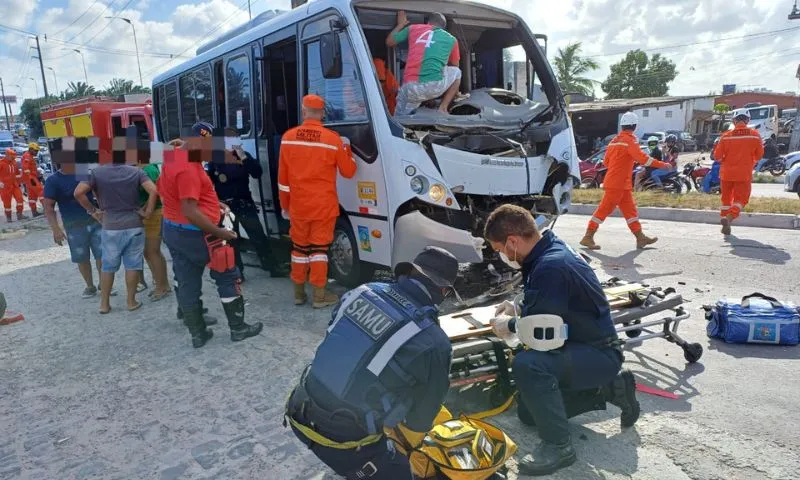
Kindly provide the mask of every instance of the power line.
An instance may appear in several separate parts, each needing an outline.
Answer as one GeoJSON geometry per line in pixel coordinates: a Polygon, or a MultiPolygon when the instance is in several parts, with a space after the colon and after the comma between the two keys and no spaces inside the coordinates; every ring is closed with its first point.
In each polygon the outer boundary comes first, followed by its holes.
{"type": "MultiPolygon", "coordinates": [[[[694,42],[682,44],[669,45],[660,47],[655,47],[647,49],[638,49],[645,52],[646,52],[677,48],[716,43],[731,40],[736,40],[754,37],[775,35],[776,34],[800,29],[800,26],[796,27],[790,27],[782,29],[756,33],[733,37],[727,37],[706,41],[694,42]]],[[[591,55],[585,57],[587,58],[594,58],[614,56],[627,54],[630,50],[628,51],[615,53],[591,55]]]]}
{"type": "Polygon", "coordinates": [[[67,41],[71,41],[75,39],[79,35],[95,24],[96,21],[118,0],[113,0],[108,4],[106,4],[104,9],[86,26],[80,31],[68,39],[67,41]]]}
{"type": "MultiPolygon", "coordinates": [[[[191,49],[196,48],[194,44],[181,52],[175,57],[149,71],[145,72],[145,76],[148,76],[152,73],[160,70],[164,67],[172,62],[177,58],[182,56],[191,49]]],[[[241,12],[236,11],[216,25],[216,26],[209,31],[204,34],[201,38],[209,35],[214,33],[232,18],[241,12]]],[[[252,4],[257,2],[260,0],[245,0],[238,8],[237,10],[242,10],[244,6],[249,3],[252,4]]]]}
{"type": "Polygon", "coordinates": [[[54,36],[58,35],[68,29],[84,16],[85,14],[89,12],[94,5],[96,5],[99,0],[93,0],[95,1],[74,20],[68,25],[52,35],[54,36]]]}
{"type": "MultiPolygon", "coordinates": [[[[96,33],[90,38],[84,42],[84,45],[86,45],[109,27],[113,21],[113,18],[108,21],[105,27],[104,27],[96,33]]],[[[132,2],[134,0],[128,0],[128,1],[119,11],[119,12],[123,12],[132,2]]]]}

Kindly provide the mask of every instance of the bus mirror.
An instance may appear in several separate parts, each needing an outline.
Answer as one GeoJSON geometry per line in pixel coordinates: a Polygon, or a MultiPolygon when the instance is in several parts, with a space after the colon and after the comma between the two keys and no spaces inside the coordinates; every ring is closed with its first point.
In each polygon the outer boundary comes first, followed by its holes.
{"type": "Polygon", "coordinates": [[[341,47],[337,33],[333,32],[329,32],[320,36],[320,62],[322,67],[323,77],[326,79],[333,79],[342,77],[342,60],[341,47]]]}

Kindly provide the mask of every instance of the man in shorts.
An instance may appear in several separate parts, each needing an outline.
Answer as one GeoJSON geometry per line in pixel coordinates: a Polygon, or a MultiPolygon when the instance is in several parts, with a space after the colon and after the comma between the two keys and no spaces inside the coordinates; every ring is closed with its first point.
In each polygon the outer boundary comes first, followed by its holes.
{"type": "MultiPolygon", "coordinates": [[[[87,213],[75,199],[73,194],[79,182],[75,174],[75,166],[72,162],[61,165],[57,165],[55,173],[47,178],[44,187],[43,205],[45,214],[52,232],[54,242],[58,245],[63,245],[65,238],[70,249],[71,261],[78,265],[78,269],[86,285],[81,298],[89,298],[97,295],[97,289],[94,283],[92,271],[91,257],[94,256],[99,277],[102,270],[101,257],[101,225],[87,213]],[[59,223],[54,209],[57,204],[63,227],[59,223]]],[[[94,204],[94,198],[89,194],[89,201],[94,204]]]]}
{"type": "Polygon", "coordinates": [[[124,265],[127,296],[127,306],[129,311],[135,311],[143,305],[136,300],[136,291],[144,261],[143,255],[145,242],[142,218],[147,218],[153,214],[158,197],[156,186],[152,180],[138,167],[121,163],[111,163],[98,166],[90,174],[88,180],[80,182],[74,193],[74,197],[89,214],[102,224],[102,247],[101,300],[100,313],[105,314],[111,311],[109,293],[113,285],[115,273],[124,265]],[[143,209],[139,205],[139,190],[140,186],[148,192],[149,196],[147,204],[143,209]],[[95,192],[100,208],[96,208],[89,200],[87,195],[91,191],[95,192]]]}
{"type": "Polygon", "coordinates": [[[450,105],[458,92],[462,74],[459,67],[460,53],[457,39],[445,30],[447,20],[442,13],[431,13],[426,24],[410,25],[405,12],[398,11],[398,24],[386,39],[386,45],[391,48],[403,43],[408,43],[408,53],[404,76],[404,82],[398,93],[396,113],[400,115],[409,115],[424,102],[442,97],[438,111],[448,113],[450,105]]]}

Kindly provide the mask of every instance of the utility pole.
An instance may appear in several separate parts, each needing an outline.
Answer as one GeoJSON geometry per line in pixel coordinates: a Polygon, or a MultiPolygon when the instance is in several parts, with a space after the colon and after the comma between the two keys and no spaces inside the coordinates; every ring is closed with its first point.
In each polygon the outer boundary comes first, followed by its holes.
{"type": "Polygon", "coordinates": [[[52,67],[47,67],[47,69],[51,71],[53,73],[55,86],[56,90],[56,96],[58,96],[59,90],[57,82],[57,79],[55,71],[52,67]]]}
{"type": "Polygon", "coordinates": [[[38,56],[40,67],[41,74],[43,85],[44,95],[46,99],[48,96],[48,92],[45,75],[43,64],[42,55],[39,43],[39,38],[37,34],[35,37],[36,43],[36,47],[38,52],[38,56]]]}
{"type": "Polygon", "coordinates": [[[104,17],[113,20],[114,18],[119,19],[129,24],[132,28],[137,60],[138,71],[140,78],[140,86],[144,87],[143,86],[143,79],[141,70],[141,66],[139,56],[138,43],[136,35],[135,27],[131,20],[127,18],[121,17],[108,17],[104,17]]]}
{"type": "Polygon", "coordinates": [[[11,126],[9,118],[8,109],[6,105],[6,101],[2,79],[1,77],[0,79],[0,95],[2,95],[5,114],[6,124],[7,130],[11,131],[11,126]]]}
{"type": "Polygon", "coordinates": [[[251,4],[251,0],[248,0],[248,7],[249,19],[252,20],[251,4]]]}

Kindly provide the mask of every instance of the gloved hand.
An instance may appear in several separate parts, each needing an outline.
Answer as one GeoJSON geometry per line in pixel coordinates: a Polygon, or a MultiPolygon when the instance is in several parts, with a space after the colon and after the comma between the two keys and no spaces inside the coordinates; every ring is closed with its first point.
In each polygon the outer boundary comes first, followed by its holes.
{"type": "Polygon", "coordinates": [[[497,306],[494,314],[496,317],[501,315],[505,315],[513,317],[517,315],[516,307],[512,301],[507,300],[497,306]]]}
{"type": "Polygon", "coordinates": [[[290,220],[289,212],[287,210],[283,209],[282,209],[281,213],[283,218],[286,220],[290,220]]]}
{"type": "Polygon", "coordinates": [[[490,320],[491,325],[494,333],[497,337],[504,339],[510,337],[513,333],[510,329],[509,324],[513,317],[507,316],[503,316],[501,317],[497,317],[490,320]]]}

